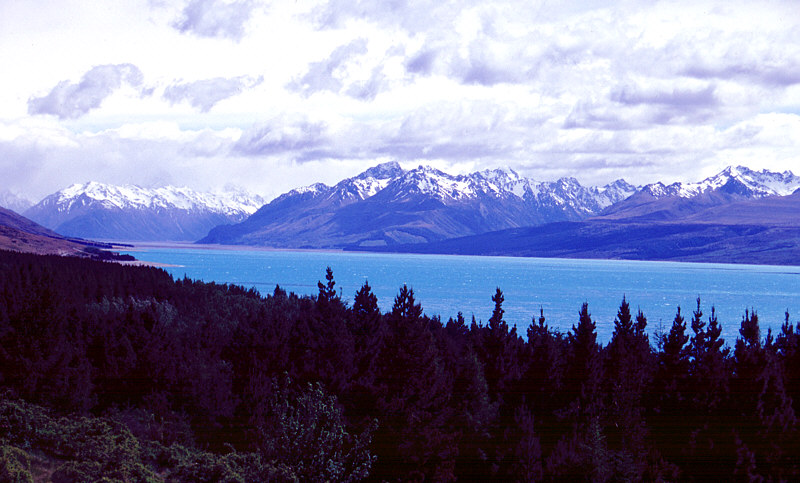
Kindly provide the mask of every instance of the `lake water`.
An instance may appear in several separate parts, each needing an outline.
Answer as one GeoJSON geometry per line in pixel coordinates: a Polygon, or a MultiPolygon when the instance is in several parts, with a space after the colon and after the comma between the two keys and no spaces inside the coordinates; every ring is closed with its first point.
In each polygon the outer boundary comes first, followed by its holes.
{"type": "Polygon", "coordinates": [[[143,246],[129,252],[141,260],[173,265],[164,268],[174,276],[254,287],[264,294],[271,293],[277,284],[289,291],[301,294],[317,294],[317,281],[324,280],[326,266],[332,267],[337,287],[350,305],[356,292],[367,279],[383,310],[389,311],[400,287],[405,284],[414,289],[415,296],[427,315],[440,315],[444,321],[462,311],[468,322],[472,316],[485,323],[491,315],[496,286],[504,292],[505,320],[523,336],[533,316],[538,316],[541,307],[550,326],[566,333],[577,321],[581,304],[586,301],[597,325],[598,339],[604,343],[610,339],[617,310],[624,294],[634,314],[640,307],[648,319],[648,328],[651,333],[661,325],[667,332],[679,305],[688,324],[699,295],[706,320],[714,305],[727,343],[733,346],[745,309],[756,309],[764,336],[768,327],[778,331],[787,309],[794,324],[800,319],[800,267],[658,262],[389,254],[307,251],[276,251],[253,249],[185,246],[143,246]]]}

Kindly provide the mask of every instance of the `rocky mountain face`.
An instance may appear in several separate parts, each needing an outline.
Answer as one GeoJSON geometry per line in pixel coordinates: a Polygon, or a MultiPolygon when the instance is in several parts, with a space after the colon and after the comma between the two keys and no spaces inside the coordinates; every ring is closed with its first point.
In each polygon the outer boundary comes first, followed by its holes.
{"type": "Polygon", "coordinates": [[[630,197],[610,207],[604,214],[581,221],[552,223],[543,226],[515,228],[424,244],[397,245],[383,248],[388,251],[423,253],[577,258],[659,260],[731,263],[798,265],[800,254],[800,179],[791,173],[754,172],[741,167],[727,169],[703,182],[686,185],[676,184],[666,186],[659,184],[646,186],[630,197]]]}
{"type": "Polygon", "coordinates": [[[93,182],[82,184],[76,184],[49,196],[24,212],[25,216],[65,236],[98,239],[125,240],[194,241],[206,235],[210,229],[218,225],[242,221],[257,210],[266,200],[242,191],[233,191],[220,194],[203,193],[184,188],[167,187],[154,189],[147,189],[136,186],[116,186],[93,182]]]}
{"type": "Polygon", "coordinates": [[[649,223],[689,222],[694,223],[740,224],[760,222],[792,227],[797,216],[792,203],[775,201],[800,189],[800,178],[789,172],[754,171],[744,167],[731,167],[698,183],[656,183],[637,188],[621,179],[602,187],[584,187],[575,178],[563,178],[553,181],[538,181],[523,177],[511,169],[493,169],[455,176],[425,165],[407,171],[395,162],[381,164],[331,186],[320,183],[292,190],[265,204],[264,199],[242,192],[214,194],[196,192],[186,188],[145,189],[134,186],[112,186],[94,182],[72,186],[50,196],[23,213],[31,219],[66,236],[108,240],[191,241],[290,248],[375,248],[425,243],[516,228],[535,227],[557,222],[599,221],[649,223]]]}
{"type": "Polygon", "coordinates": [[[264,206],[242,223],[214,228],[200,243],[238,244],[301,248],[377,247],[405,243],[421,243],[515,227],[538,225],[555,221],[580,220],[596,214],[634,193],[637,189],[621,179],[604,187],[585,187],[573,178],[563,178],[553,182],[542,182],[524,178],[511,169],[497,169],[456,176],[425,166],[406,171],[394,162],[379,165],[333,186],[318,184],[288,192],[264,206]]]}
{"type": "MultiPolygon", "coordinates": [[[[603,219],[624,219],[642,221],[661,221],[680,220],[699,215],[706,210],[748,200],[757,200],[770,197],[790,195],[800,188],[800,177],[789,171],[776,173],[765,170],[759,172],[740,166],[727,168],[716,175],[697,183],[675,183],[668,185],[657,183],[644,186],[629,198],[606,209],[598,218],[603,219]]],[[[720,216],[735,217],[737,213],[725,213],[723,209],[717,211],[720,216]]],[[[763,215],[771,216],[768,210],[763,215]]]]}

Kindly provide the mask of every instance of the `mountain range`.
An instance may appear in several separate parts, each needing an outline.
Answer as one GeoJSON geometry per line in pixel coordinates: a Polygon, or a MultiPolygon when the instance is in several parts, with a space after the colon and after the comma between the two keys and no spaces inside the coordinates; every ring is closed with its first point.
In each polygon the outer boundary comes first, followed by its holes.
{"type": "Polygon", "coordinates": [[[206,235],[211,228],[222,224],[240,222],[265,203],[264,198],[242,191],[230,191],[219,194],[203,193],[186,188],[166,187],[154,189],[147,189],[131,185],[117,186],[94,182],[70,186],[47,197],[22,213],[28,218],[65,236],[94,239],[143,241],[147,240],[170,241],[194,241],[206,235]]]}
{"type": "Polygon", "coordinates": [[[399,245],[385,249],[399,252],[540,257],[650,260],[787,265],[800,265],[800,181],[790,173],[755,173],[739,167],[730,169],[708,180],[725,182],[693,184],[667,193],[645,187],[629,198],[611,207],[599,216],[576,222],[553,223],[542,226],[511,229],[439,241],[422,245],[399,245]],[[745,183],[756,179],[774,179],[782,177],[783,183],[745,183]]]}
{"type": "Polygon", "coordinates": [[[184,188],[146,189],[134,186],[114,186],[93,182],[71,186],[49,196],[23,213],[51,230],[70,237],[118,240],[182,241],[289,248],[321,248],[510,255],[734,261],[739,258],[755,263],[796,263],[800,236],[800,178],[789,172],[754,171],[741,166],[731,167],[697,183],[656,183],[636,187],[621,179],[601,187],[584,187],[574,177],[545,182],[525,178],[511,169],[494,169],[454,176],[424,165],[409,171],[391,161],[376,166],[332,186],[318,183],[290,191],[267,203],[264,199],[241,191],[218,194],[200,193],[184,188]]]}
{"type": "Polygon", "coordinates": [[[637,189],[621,179],[603,187],[583,187],[575,178],[563,178],[553,182],[540,182],[525,178],[510,169],[496,169],[455,176],[427,166],[405,171],[395,161],[376,166],[332,186],[317,184],[290,191],[264,206],[242,223],[214,228],[200,243],[238,244],[293,248],[317,248],[376,247],[410,243],[423,243],[514,227],[538,225],[555,221],[584,219],[628,197],[637,189]]]}

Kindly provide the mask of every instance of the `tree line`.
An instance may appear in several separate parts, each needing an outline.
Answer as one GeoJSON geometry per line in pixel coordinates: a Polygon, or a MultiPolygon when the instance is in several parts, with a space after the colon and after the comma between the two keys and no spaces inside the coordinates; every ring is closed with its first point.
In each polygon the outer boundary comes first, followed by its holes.
{"type": "Polygon", "coordinates": [[[440,481],[499,480],[520,481],[795,480],[800,478],[800,441],[796,416],[800,397],[800,329],[787,314],[780,332],[761,334],[756,311],[744,312],[736,341],[724,341],[714,308],[706,312],[700,300],[688,313],[679,308],[668,331],[652,334],[645,315],[622,297],[610,342],[600,345],[589,305],[580,306],[572,329],[564,332],[549,327],[544,312],[534,315],[523,336],[504,319],[504,295],[499,287],[491,298],[495,307],[485,323],[459,315],[445,320],[424,314],[410,287],[401,286],[390,311],[383,313],[367,281],[350,301],[343,299],[329,268],[316,296],[299,296],[277,287],[268,296],[239,286],[173,278],[161,269],[71,258],[0,252],[0,466],[18,468],[25,455],[48,454],[73,466],[61,468],[62,482],[104,477],[124,481],[440,481]],[[97,434],[117,434],[94,444],[105,451],[63,453],[64,444],[32,428],[63,424],[65,434],[83,424],[98,426],[97,434]],[[124,454],[135,463],[114,463],[124,454]]]}

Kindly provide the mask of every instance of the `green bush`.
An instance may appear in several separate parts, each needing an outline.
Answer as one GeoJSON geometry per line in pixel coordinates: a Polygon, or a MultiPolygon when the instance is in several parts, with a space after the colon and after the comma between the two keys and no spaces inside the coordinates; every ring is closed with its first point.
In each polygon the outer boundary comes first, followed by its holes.
{"type": "Polygon", "coordinates": [[[0,483],[33,483],[33,479],[30,471],[31,467],[30,456],[24,451],[15,447],[5,445],[0,448],[0,483]]]}

